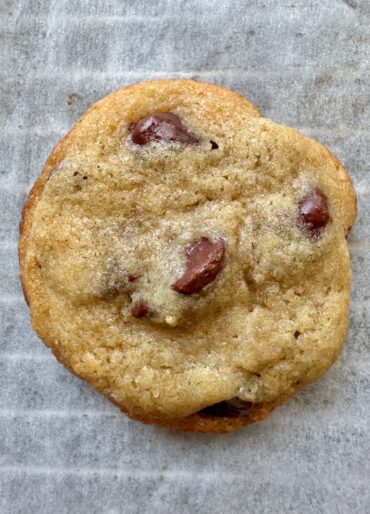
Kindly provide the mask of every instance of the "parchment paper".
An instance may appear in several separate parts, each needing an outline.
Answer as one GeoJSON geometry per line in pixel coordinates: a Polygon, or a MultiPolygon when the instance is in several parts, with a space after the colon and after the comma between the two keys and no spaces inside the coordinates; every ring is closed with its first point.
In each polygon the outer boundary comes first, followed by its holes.
{"type": "Polygon", "coordinates": [[[172,513],[330,514],[370,512],[370,357],[369,353],[370,319],[370,86],[370,2],[366,0],[233,0],[90,0],[0,0],[0,132],[0,310],[0,512],[29,514],[172,513]],[[152,77],[192,77],[228,86],[248,96],[267,117],[293,126],[325,143],[343,162],[352,176],[359,198],[359,216],[350,238],[354,277],[350,328],[345,350],[331,371],[320,381],[277,410],[265,421],[227,436],[179,434],[130,421],[111,404],[63,368],[33,334],[19,284],[16,248],[20,210],[28,191],[54,144],[95,100],[124,85],[152,77]]]}

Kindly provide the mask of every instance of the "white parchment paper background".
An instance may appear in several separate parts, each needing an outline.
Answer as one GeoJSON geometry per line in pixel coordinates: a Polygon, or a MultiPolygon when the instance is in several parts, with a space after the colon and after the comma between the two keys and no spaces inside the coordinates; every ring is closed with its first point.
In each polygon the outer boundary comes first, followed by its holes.
{"type": "Polygon", "coordinates": [[[0,513],[80,513],[172,513],[305,513],[370,513],[370,341],[370,2],[366,0],[151,0],[0,0],[0,311],[0,513]],[[16,247],[20,209],[29,189],[53,145],[92,102],[123,85],[151,77],[192,77],[229,86],[248,96],[270,118],[291,125],[320,140],[339,156],[350,172],[359,195],[359,217],[350,239],[354,276],[350,332],[343,356],[324,378],[271,415],[267,421],[223,437],[177,434],[127,420],[114,406],[60,366],[32,332],[18,280],[16,247]]]}

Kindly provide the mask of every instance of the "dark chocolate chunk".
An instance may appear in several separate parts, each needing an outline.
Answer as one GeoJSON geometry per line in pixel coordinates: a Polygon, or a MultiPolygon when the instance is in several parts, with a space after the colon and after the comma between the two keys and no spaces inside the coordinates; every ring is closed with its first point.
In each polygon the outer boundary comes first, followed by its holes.
{"type": "Polygon", "coordinates": [[[190,133],[183,124],[179,117],[175,114],[170,112],[154,112],[136,121],[129,124],[129,130],[131,133],[133,143],[140,145],[145,145],[152,142],[161,141],[168,143],[174,142],[184,145],[195,145],[199,144],[199,140],[195,135],[190,133]]]}
{"type": "Polygon", "coordinates": [[[238,398],[233,398],[233,399],[225,401],[220,402],[206,407],[197,413],[203,416],[228,417],[234,418],[244,416],[248,414],[251,410],[253,406],[253,403],[241,400],[238,398]]]}
{"type": "Polygon", "coordinates": [[[213,240],[203,237],[186,250],[186,255],[187,259],[185,273],[171,286],[175,291],[185,295],[190,295],[199,292],[208,284],[215,280],[224,265],[225,247],[223,238],[217,238],[213,240]]]}
{"type": "Polygon", "coordinates": [[[131,309],[131,312],[134,317],[138,318],[142,318],[151,315],[151,311],[148,306],[144,301],[140,301],[134,305],[131,309]]]}
{"type": "Polygon", "coordinates": [[[214,141],[212,140],[210,141],[211,145],[211,148],[212,150],[217,149],[219,148],[218,144],[214,141]]]}
{"type": "Polygon", "coordinates": [[[329,210],[327,198],[320,188],[316,187],[299,202],[299,222],[302,227],[309,230],[314,235],[319,235],[320,233],[325,227],[330,220],[329,210]]]}

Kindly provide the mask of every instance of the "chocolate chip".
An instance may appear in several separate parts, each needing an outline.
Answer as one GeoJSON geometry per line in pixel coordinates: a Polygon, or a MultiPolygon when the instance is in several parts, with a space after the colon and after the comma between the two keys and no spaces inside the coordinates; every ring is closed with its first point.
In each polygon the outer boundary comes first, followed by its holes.
{"type": "Polygon", "coordinates": [[[301,334],[301,332],[297,330],[297,331],[294,332],[294,338],[297,339],[298,339],[301,334]]]}
{"type": "Polygon", "coordinates": [[[329,210],[327,198],[320,188],[316,187],[302,199],[299,201],[299,222],[302,227],[309,230],[314,235],[319,235],[320,233],[325,227],[330,220],[329,210]]]}
{"type": "Polygon", "coordinates": [[[145,145],[157,141],[163,141],[167,143],[179,143],[183,145],[195,145],[199,144],[199,139],[187,130],[180,119],[176,114],[169,112],[154,112],[134,122],[130,123],[128,128],[132,135],[132,142],[139,145],[145,145]]]}
{"type": "Polygon", "coordinates": [[[211,148],[212,150],[217,149],[219,148],[218,144],[214,141],[211,140],[210,142],[211,144],[211,148]]]}
{"type": "Polygon", "coordinates": [[[129,274],[127,278],[128,278],[128,282],[131,283],[137,281],[140,277],[139,275],[129,274]]]}
{"type": "Polygon", "coordinates": [[[175,291],[185,295],[190,295],[199,292],[208,284],[215,280],[224,265],[225,246],[223,238],[217,238],[213,240],[203,237],[186,250],[186,255],[187,259],[185,273],[171,286],[175,291]]]}
{"type": "Polygon", "coordinates": [[[134,305],[131,310],[132,315],[137,318],[142,318],[148,316],[150,316],[151,312],[151,311],[148,306],[144,301],[140,301],[134,305]]]}
{"type": "Polygon", "coordinates": [[[248,414],[251,410],[253,406],[253,403],[241,400],[238,398],[234,398],[228,401],[224,401],[208,406],[197,413],[203,416],[228,417],[234,418],[244,416],[248,414]]]}

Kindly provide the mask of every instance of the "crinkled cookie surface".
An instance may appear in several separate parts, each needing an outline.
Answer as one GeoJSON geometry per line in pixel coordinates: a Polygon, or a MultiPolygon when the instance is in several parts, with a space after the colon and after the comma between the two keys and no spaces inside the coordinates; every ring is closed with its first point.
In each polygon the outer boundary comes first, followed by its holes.
{"type": "Polygon", "coordinates": [[[54,149],[24,208],[20,245],[22,281],[35,330],[66,366],[112,400],[133,418],[179,429],[218,432],[229,431],[266,416],[271,409],[306,384],[318,378],[336,359],[346,335],[351,274],[346,236],[356,216],[356,197],[348,176],[338,161],[321,145],[294,130],[261,117],[254,106],[234,92],[212,85],[186,80],[149,81],[120,90],[96,103],[54,149]]]}

